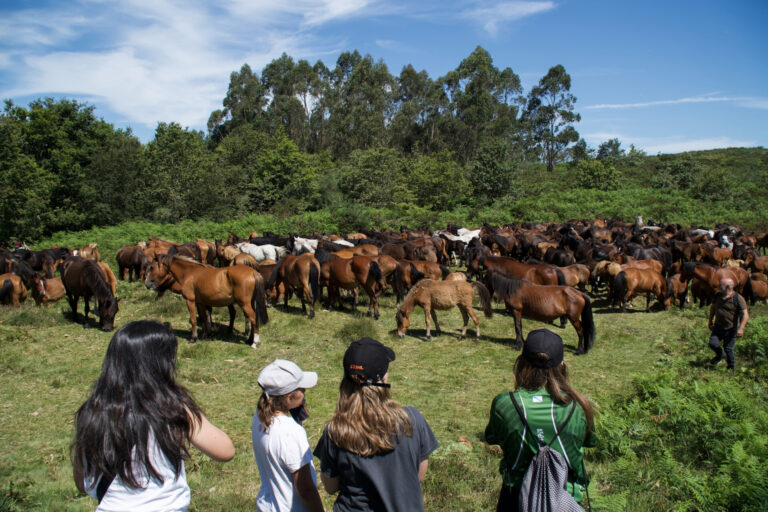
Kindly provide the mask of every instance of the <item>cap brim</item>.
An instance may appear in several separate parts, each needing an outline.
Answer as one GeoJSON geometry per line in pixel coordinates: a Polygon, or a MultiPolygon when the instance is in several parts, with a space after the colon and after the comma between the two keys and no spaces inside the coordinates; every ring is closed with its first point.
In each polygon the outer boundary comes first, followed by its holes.
{"type": "Polygon", "coordinates": [[[383,348],[389,362],[391,362],[395,360],[396,359],[394,351],[389,347],[382,345],[383,348]]]}
{"type": "Polygon", "coordinates": [[[303,375],[299,383],[298,388],[311,388],[316,385],[318,380],[318,376],[316,372],[303,372],[303,375]]]}

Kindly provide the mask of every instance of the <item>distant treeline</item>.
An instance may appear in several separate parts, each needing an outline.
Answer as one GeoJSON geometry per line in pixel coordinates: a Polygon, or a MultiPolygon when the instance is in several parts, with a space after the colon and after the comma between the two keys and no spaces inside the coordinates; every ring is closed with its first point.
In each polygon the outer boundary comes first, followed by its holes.
{"type": "Polygon", "coordinates": [[[222,109],[211,113],[207,134],[183,128],[174,122],[158,124],[154,139],[146,144],[94,115],[94,107],[71,100],[37,99],[24,108],[7,101],[0,117],[0,242],[39,240],[53,233],[113,225],[132,219],[166,223],[202,219],[221,221],[255,213],[269,213],[280,218],[314,212],[326,212],[344,228],[372,226],[378,216],[433,222],[445,219],[530,220],[564,220],[575,217],[629,217],[640,213],[663,222],[685,222],[735,221],[756,228],[766,226],[768,156],[762,149],[650,157],[632,147],[626,152],[616,138],[590,149],[573,127],[578,120],[569,76],[562,66],[556,65],[526,94],[512,68],[499,69],[480,46],[453,70],[436,80],[408,65],[395,77],[384,64],[356,51],[341,53],[334,68],[281,55],[257,74],[247,65],[232,74],[222,109]]]}

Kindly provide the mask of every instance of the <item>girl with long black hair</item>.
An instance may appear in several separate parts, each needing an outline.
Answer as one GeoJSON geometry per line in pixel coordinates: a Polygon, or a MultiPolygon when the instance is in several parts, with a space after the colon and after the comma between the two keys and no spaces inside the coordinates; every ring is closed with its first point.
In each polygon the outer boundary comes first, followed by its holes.
{"type": "Polygon", "coordinates": [[[184,464],[188,442],[216,461],[228,461],[234,457],[234,446],[227,435],[209,422],[185,388],[176,382],[176,362],[177,340],[170,327],[153,321],[136,321],[126,325],[115,333],[107,349],[100,376],[94,384],[90,396],[78,410],[75,417],[75,436],[71,449],[75,483],[80,490],[99,500],[98,511],[133,510],[152,511],[187,510],[190,499],[184,464]]]}

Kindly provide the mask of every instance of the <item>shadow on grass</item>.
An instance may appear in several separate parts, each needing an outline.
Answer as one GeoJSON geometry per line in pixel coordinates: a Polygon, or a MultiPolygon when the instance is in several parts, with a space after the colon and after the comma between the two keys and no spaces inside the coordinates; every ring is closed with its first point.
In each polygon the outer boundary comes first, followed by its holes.
{"type": "MultiPolygon", "coordinates": [[[[405,336],[417,339],[426,342],[432,342],[444,337],[452,338],[459,342],[458,337],[461,331],[457,330],[449,332],[442,330],[439,335],[434,329],[431,331],[432,337],[429,341],[426,338],[426,328],[420,329],[413,329],[409,328],[405,336]]],[[[481,333],[479,341],[487,341],[503,345],[514,347],[514,339],[489,336],[481,333]]],[[[466,336],[460,341],[476,341],[475,332],[473,329],[468,328],[466,336]]],[[[398,337],[397,329],[393,329],[387,332],[391,337],[398,337]]]]}

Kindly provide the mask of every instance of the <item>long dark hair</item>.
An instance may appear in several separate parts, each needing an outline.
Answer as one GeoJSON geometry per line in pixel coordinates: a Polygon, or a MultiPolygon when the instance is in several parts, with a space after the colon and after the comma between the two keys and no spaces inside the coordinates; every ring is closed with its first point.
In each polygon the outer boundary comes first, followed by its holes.
{"type": "Polygon", "coordinates": [[[203,414],[186,389],[175,381],[177,341],[171,327],[152,321],[136,321],[126,325],[114,334],[107,349],[100,376],[94,384],[90,396],[75,414],[75,437],[71,447],[72,465],[93,483],[102,475],[109,478],[119,476],[123,483],[134,490],[143,486],[136,477],[143,474],[163,482],[162,478],[150,461],[149,438],[153,435],[159,448],[170,462],[176,476],[180,475],[183,458],[187,454],[186,445],[193,428],[192,415],[200,422],[203,414]]]}
{"type": "MultiPolygon", "coordinates": [[[[528,390],[536,390],[542,387],[546,388],[552,400],[559,404],[569,404],[574,400],[580,405],[585,414],[589,430],[594,431],[594,411],[592,405],[588,399],[573,388],[569,382],[566,364],[561,364],[551,368],[543,368],[535,366],[521,354],[516,360],[514,369],[516,385],[515,390],[522,388],[528,390]]],[[[548,361],[550,357],[542,352],[533,356],[543,361],[548,361]]]]}

